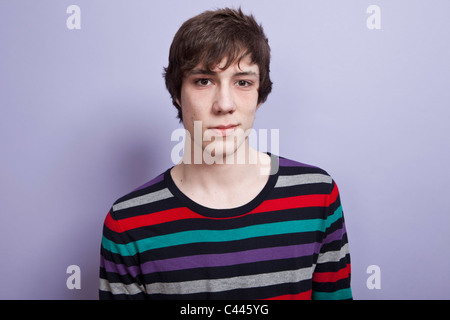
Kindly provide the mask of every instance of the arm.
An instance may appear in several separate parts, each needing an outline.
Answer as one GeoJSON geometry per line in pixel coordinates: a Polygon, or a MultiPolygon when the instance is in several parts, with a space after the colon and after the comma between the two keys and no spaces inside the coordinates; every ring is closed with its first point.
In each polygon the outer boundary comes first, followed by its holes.
{"type": "Polygon", "coordinates": [[[146,299],[145,288],[140,278],[140,267],[136,255],[137,250],[135,250],[133,241],[126,232],[122,232],[119,221],[113,218],[113,211],[111,210],[106,217],[103,229],[103,234],[101,246],[100,279],[99,296],[100,300],[138,299],[146,299]]]}
{"type": "Polygon", "coordinates": [[[348,242],[343,213],[338,188],[333,180],[331,192],[328,196],[326,207],[327,209],[327,214],[325,222],[325,230],[313,277],[313,284],[312,299],[321,300],[331,300],[352,299],[352,294],[350,284],[351,269],[348,242]]]}

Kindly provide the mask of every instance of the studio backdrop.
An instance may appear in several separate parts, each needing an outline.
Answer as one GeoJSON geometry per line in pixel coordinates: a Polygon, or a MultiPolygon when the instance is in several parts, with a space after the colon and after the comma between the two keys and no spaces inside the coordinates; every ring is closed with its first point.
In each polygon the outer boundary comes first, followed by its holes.
{"type": "MultiPolygon", "coordinates": [[[[173,165],[173,151],[180,143],[172,134],[181,127],[162,76],[174,34],[185,20],[205,10],[226,7],[241,8],[246,13],[252,13],[263,26],[272,50],[271,77],[275,86],[267,101],[257,112],[254,130],[277,130],[279,155],[324,168],[339,185],[347,227],[352,263],[352,286],[354,299],[449,299],[450,241],[450,207],[447,203],[450,192],[450,2],[446,0],[280,0],[151,1],[87,0],[0,1],[0,299],[98,299],[100,245],[103,221],[113,202],[173,165]]],[[[269,138],[266,148],[269,152],[275,146],[269,138]]]]}

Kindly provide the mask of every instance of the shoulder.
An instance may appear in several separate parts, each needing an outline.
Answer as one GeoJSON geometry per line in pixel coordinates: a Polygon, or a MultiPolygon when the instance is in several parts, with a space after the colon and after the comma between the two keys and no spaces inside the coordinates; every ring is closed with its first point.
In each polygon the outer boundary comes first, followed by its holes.
{"type": "Polygon", "coordinates": [[[147,211],[152,204],[160,202],[160,200],[164,200],[173,197],[167,186],[165,179],[165,175],[168,171],[167,169],[166,171],[156,176],[147,182],[116,200],[113,204],[111,210],[111,215],[121,211],[121,217],[126,217],[129,215],[135,215],[139,213],[137,212],[143,210],[147,211]]]}
{"type": "Polygon", "coordinates": [[[278,158],[278,178],[276,184],[277,188],[300,186],[303,188],[307,186],[309,190],[311,186],[318,187],[325,193],[329,193],[334,188],[335,184],[334,180],[328,172],[322,168],[280,156],[278,158]]]}
{"type": "Polygon", "coordinates": [[[300,162],[296,160],[289,159],[278,155],[279,174],[282,175],[305,174],[319,174],[331,178],[327,171],[317,166],[300,162]]]}

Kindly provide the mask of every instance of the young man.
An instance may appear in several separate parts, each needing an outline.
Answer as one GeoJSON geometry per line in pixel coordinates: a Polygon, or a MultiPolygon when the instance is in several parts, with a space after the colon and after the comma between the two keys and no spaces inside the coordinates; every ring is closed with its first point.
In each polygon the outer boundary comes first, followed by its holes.
{"type": "Polygon", "coordinates": [[[350,262],[345,225],[337,186],[330,176],[321,169],[253,149],[249,146],[248,135],[252,128],[256,111],[266,99],[271,90],[272,83],[269,76],[270,49],[262,28],[252,16],[244,15],[241,10],[225,9],[205,12],[185,22],[174,37],[169,56],[169,64],[165,71],[166,85],[186,131],[185,147],[182,161],[146,184],[117,200],[106,217],[102,239],[100,277],[100,299],[351,299],[350,278],[350,262]]]}

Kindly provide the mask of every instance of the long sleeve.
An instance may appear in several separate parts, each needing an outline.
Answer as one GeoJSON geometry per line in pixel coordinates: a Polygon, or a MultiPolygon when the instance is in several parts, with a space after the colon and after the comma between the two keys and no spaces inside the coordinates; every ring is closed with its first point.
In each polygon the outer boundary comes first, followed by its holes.
{"type": "Polygon", "coordinates": [[[146,299],[145,288],[141,280],[140,268],[136,256],[137,251],[135,248],[133,240],[122,230],[119,222],[113,218],[112,208],[106,217],[103,229],[103,235],[101,244],[100,269],[100,277],[99,296],[100,300],[146,299]]]}
{"type": "Polygon", "coordinates": [[[315,270],[313,276],[312,299],[317,300],[331,300],[352,299],[352,293],[350,285],[351,269],[350,258],[347,235],[341,203],[338,188],[334,181],[333,181],[327,203],[327,215],[324,228],[325,228],[324,236],[322,240],[320,252],[317,259],[315,270]]]}

